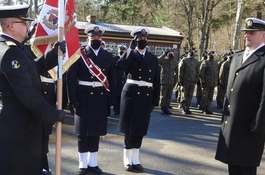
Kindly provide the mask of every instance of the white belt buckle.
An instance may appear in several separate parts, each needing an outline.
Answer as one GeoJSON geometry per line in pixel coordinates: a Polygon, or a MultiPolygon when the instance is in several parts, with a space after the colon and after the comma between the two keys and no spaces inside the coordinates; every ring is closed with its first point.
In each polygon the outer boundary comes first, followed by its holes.
{"type": "Polygon", "coordinates": [[[145,86],[145,82],[141,80],[140,79],[138,87],[139,86],[145,86]]]}
{"type": "Polygon", "coordinates": [[[93,88],[96,87],[96,82],[94,81],[93,80],[92,85],[93,88]]]}

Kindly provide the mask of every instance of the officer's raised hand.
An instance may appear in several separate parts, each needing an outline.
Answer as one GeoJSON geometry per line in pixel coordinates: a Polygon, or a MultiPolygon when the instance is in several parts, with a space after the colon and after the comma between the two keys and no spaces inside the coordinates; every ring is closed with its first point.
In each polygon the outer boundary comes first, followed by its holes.
{"type": "Polygon", "coordinates": [[[52,49],[58,54],[58,46],[60,49],[63,53],[63,55],[66,51],[66,41],[61,41],[63,42],[56,41],[58,42],[55,42],[52,49]]]}
{"type": "Polygon", "coordinates": [[[137,36],[135,36],[133,40],[132,39],[129,46],[131,49],[135,49],[137,44],[137,36]]]}

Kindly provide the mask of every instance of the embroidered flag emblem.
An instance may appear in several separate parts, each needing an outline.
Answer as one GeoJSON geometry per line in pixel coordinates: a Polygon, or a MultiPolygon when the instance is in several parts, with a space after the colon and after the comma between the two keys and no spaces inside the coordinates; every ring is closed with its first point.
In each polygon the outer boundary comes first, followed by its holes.
{"type": "Polygon", "coordinates": [[[14,60],[10,63],[12,63],[12,68],[14,69],[18,69],[20,66],[19,62],[16,60],[14,60]]]}

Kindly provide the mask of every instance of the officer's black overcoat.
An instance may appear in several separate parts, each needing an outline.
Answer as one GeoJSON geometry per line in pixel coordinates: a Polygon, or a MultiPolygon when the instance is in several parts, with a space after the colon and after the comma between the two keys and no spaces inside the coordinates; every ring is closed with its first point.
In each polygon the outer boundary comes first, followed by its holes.
{"type": "Polygon", "coordinates": [[[216,155],[216,159],[228,164],[241,166],[254,167],[259,166],[264,147],[264,135],[255,137],[250,132],[252,128],[265,133],[265,46],[257,50],[254,54],[252,54],[242,65],[243,52],[236,53],[231,64],[226,97],[224,105],[224,109],[216,155]]]}
{"type": "Polygon", "coordinates": [[[146,135],[150,119],[150,115],[152,107],[151,105],[158,106],[159,102],[160,86],[160,70],[157,57],[148,51],[147,50],[143,59],[137,50],[132,50],[128,49],[126,53],[118,60],[117,64],[118,68],[124,70],[127,78],[139,81],[142,80],[148,82],[153,83],[153,87],[140,86],[133,84],[126,83],[123,88],[121,96],[120,119],[119,126],[119,130],[123,133],[141,136],[146,135]],[[126,55],[129,54],[129,56],[126,55]]]}
{"type": "MultiPolygon", "coordinates": [[[[0,159],[1,174],[16,175],[20,174],[35,175],[40,173],[40,161],[42,133],[42,122],[53,124],[58,120],[59,112],[46,102],[42,96],[40,78],[37,69],[42,69],[46,71],[57,65],[57,59],[47,59],[43,57],[35,62],[25,53],[23,44],[1,34],[0,39],[0,100],[0,159]]],[[[57,55],[53,50],[46,55],[50,58],[57,58],[57,55]]]]}
{"type": "Polygon", "coordinates": [[[75,117],[75,131],[77,134],[91,136],[99,136],[106,135],[107,131],[107,118],[109,111],[110,104],[109,99],[111,96],[113,100],[113,96],[114,94],[112,90],[114,79],[114,73],[112,72],[114,68],[112,55],[108,53],[100,47],[100,49],[97,57],[93,50],[88,46],[84,49],[87,55],[101,70],[107,78],[110,88],[110,93],[103,87],[95,87],[80,85],[78,84],[78,80],[83,81],[91,82],[95,81],[99,82],[99,80],[89,72],[89,70],[81,57],[69,68],[67,75],[67,80],[70,103],[78,102],[79,104],[75,117]]]}
{"type": "MultiPolygon", "coordinates": [[[[122,89],[126,81],[126,77],[124,71],[116,68],[115,71],[115,86],[116,96],[120,96],[119,97],[121,96],[122,89]]],[[[114,64],[116,64],[116,63],[120,58],[120,56],[116,56],[112,59],[114,60],[114,64]]]]}

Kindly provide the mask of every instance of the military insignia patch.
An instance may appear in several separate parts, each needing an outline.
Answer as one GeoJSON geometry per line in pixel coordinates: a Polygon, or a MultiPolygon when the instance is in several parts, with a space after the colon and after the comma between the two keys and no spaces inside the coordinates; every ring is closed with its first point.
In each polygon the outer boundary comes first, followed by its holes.
{"type": "Polygon", "coordinates": [[[252,20],[248,20],[246,23],[246,27],[251,27],[253,25],[253,21],[252,20]]]}
{"type": "Polygon", "coordinates": [[[18,69],[20,66],[19,62],[17,60],[14,60],[11,62],[12,66],[13,69],[18,69]]]}
{"type": "Polygon", "coordinates": [[[99,27],[97,25],[95,28],[94,26],[94,31],[97,32],[99,32],[99,27]]]}
{"type": "Polygon", "coordinates": [[[43,23],[45,26],[51,30],[56,30],[58,27],[58,10],[52,9],[47,12],[47,16],[44,16],[43,19],[43,23]]]}
{"type": "Polygon", "coordinates": [[[141,32],[142,34],[146,34],[147,33],[145,29],[142,29],[141,32]]]}

